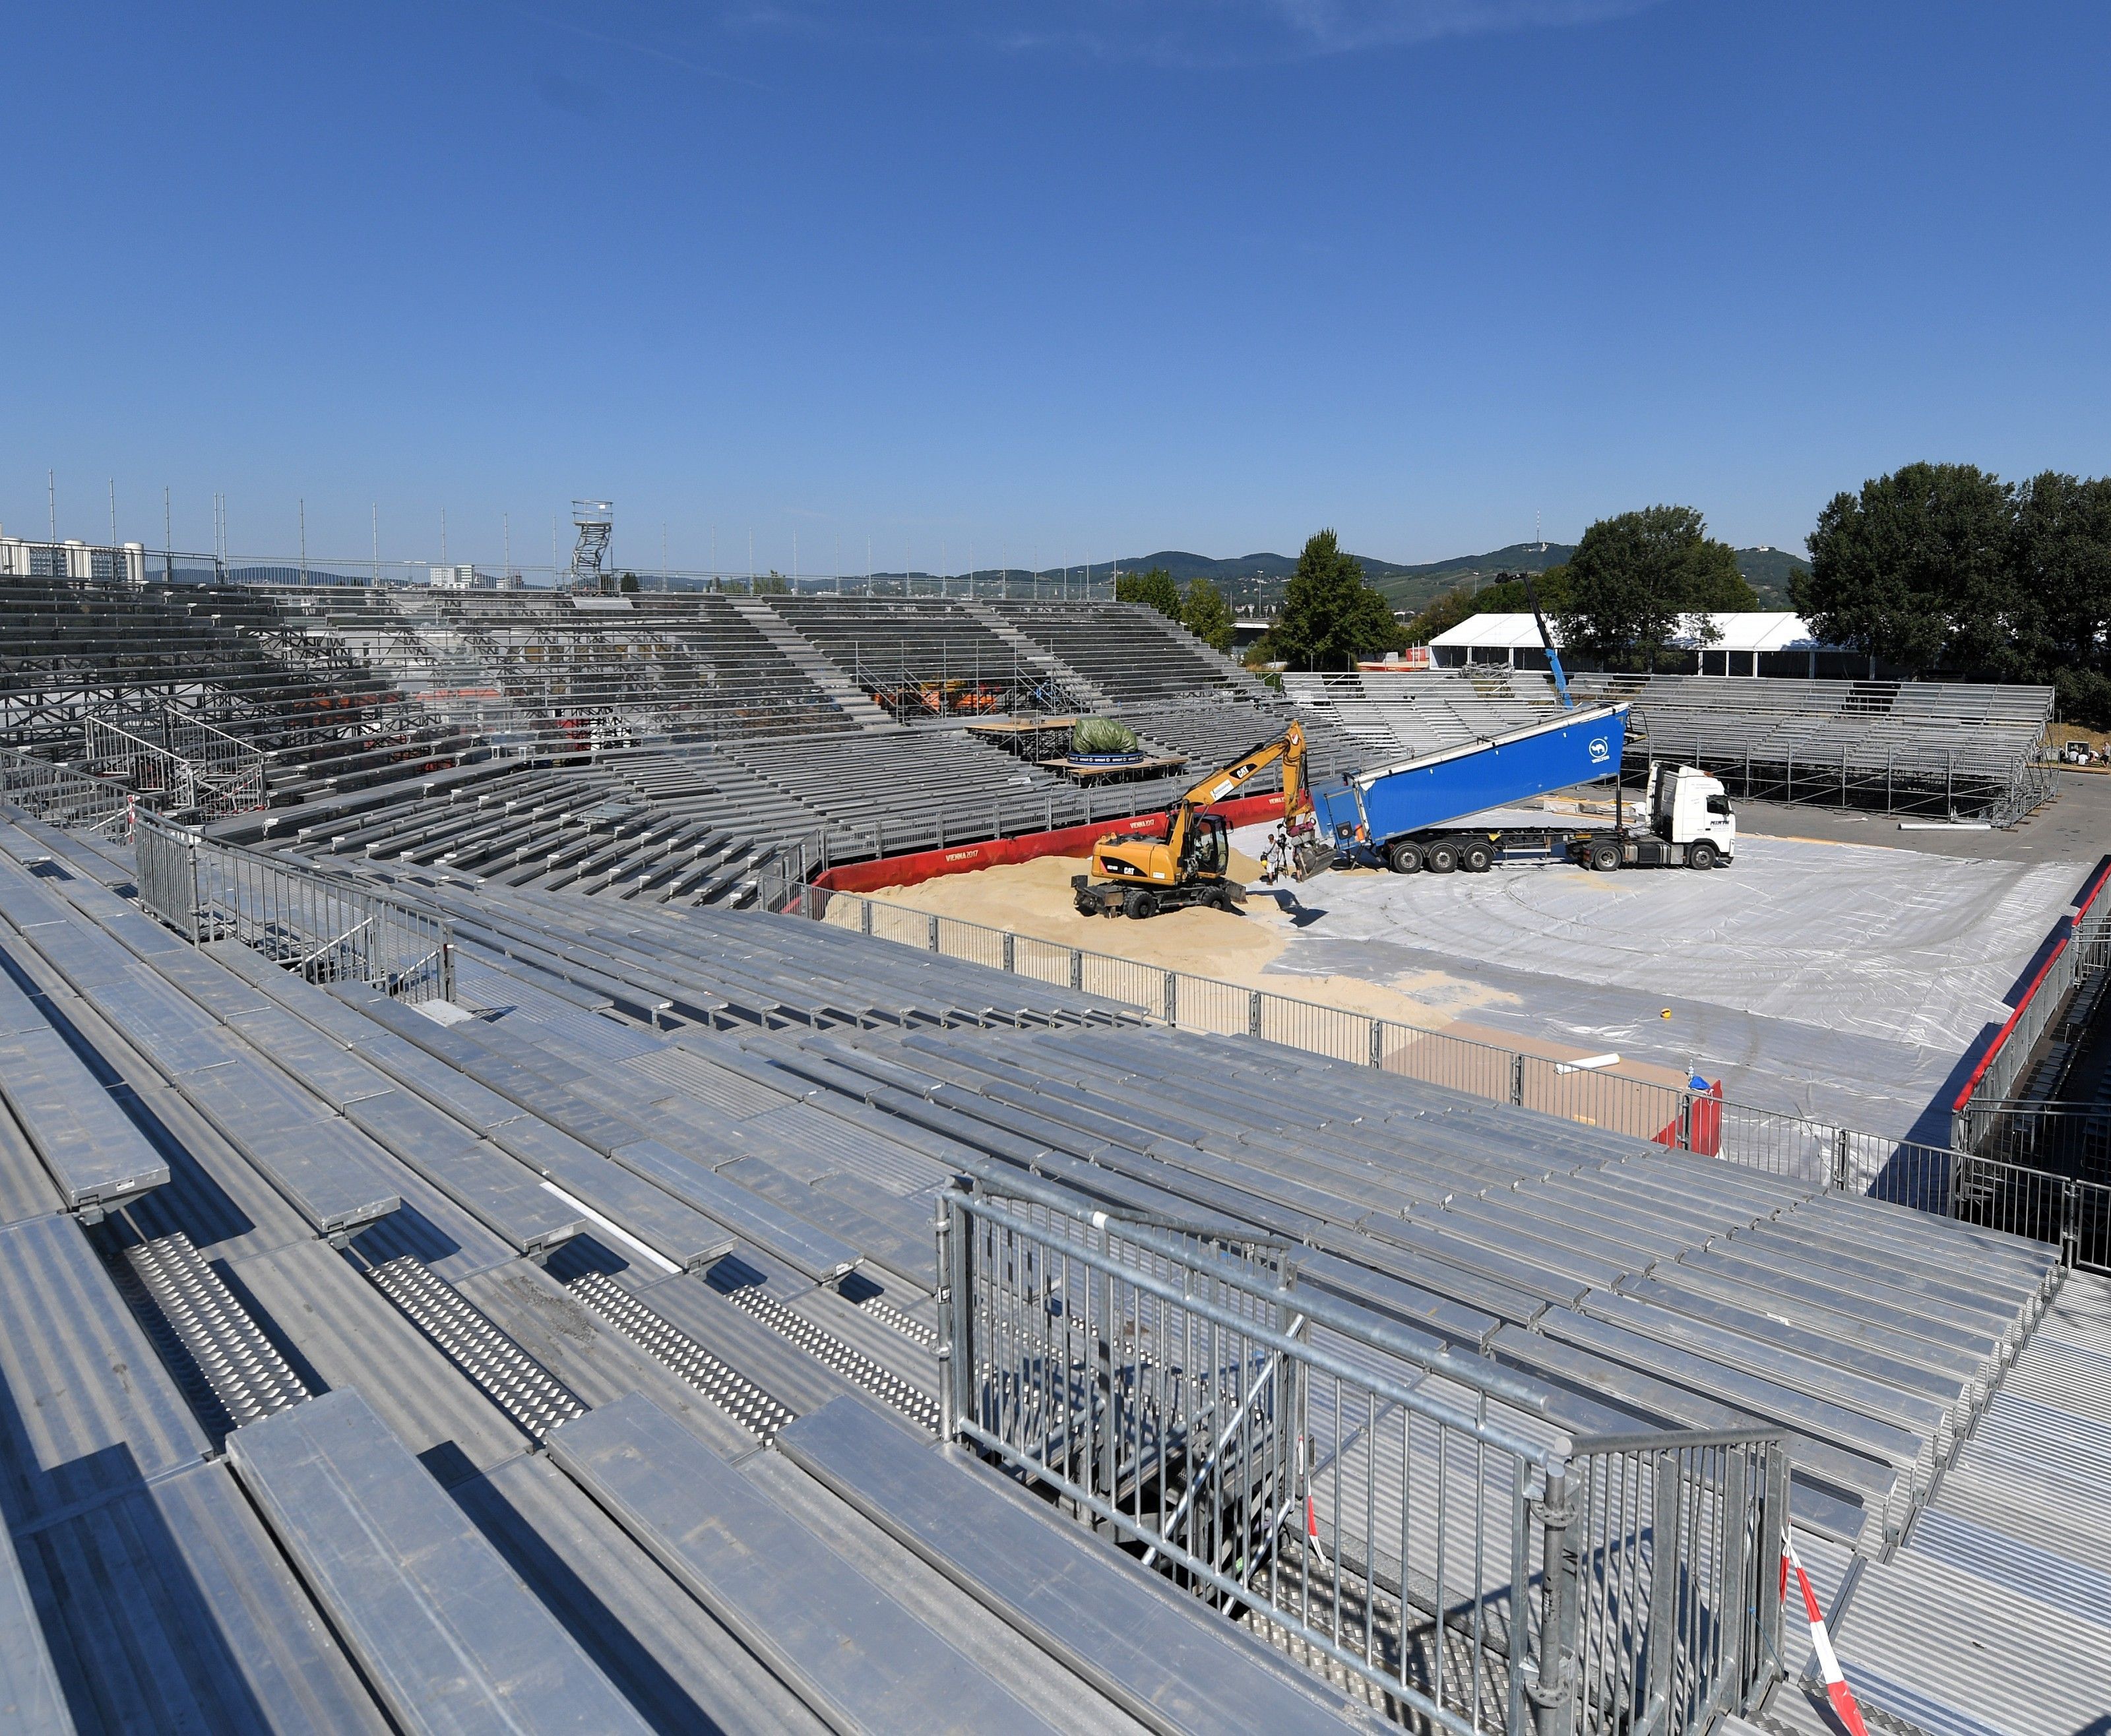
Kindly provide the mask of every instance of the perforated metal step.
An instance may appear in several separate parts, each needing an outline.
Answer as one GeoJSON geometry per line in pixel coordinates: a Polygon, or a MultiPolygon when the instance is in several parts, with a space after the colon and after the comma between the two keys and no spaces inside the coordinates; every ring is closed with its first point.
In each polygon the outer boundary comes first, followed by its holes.
{"type": "Polygon", "coordinates": [[[936,1435],[940,1421],[938,1402],[898,1375],[797,1312],[756,1285],[729,1292],[726,1299],[838,1373],[936,1435]]]}
{"type": "Polygon", "coordinates": [[[573,1280],[566,1287],[587,1308],[767,1444],[793,1418],[795,1412],[605,1275],[595,1271],[573,1280]]]}
{"type": "Polygon", "coordinates": [[[856,1304],[863,1312],[926,1348],[935,1350],[938,1344],[938,1335],[933,1329],[891,1305],[875,1294],[856,1304]]]}
{"type": "Polygon", "coordinates": [[[158,1310],[174,1338],[225,1412],[230,1426],[238,1427],[284,1409],[309,1397],[304,1385],[183,1232],[179,1231],[125,1249],[123,1257],[132,1278],[158,1310]]]}
{"type": "Polygon", "coordinates": [[[539,1443],[559,1424],[584,1413],[589,1408],[473,1304],[413,1256],[404,1255],[370,1269],[367,1276],[460,1369],[528,1435],[539,1443]]]}

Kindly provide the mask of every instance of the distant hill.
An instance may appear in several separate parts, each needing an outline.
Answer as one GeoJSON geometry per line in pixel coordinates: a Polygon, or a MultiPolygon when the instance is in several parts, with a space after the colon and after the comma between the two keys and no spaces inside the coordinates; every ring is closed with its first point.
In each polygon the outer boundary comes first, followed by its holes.
{"type": "Polygon", "coordinates": [[[1736,551],[1740,571],[1759,594],[1763,608],[1787,610],[1793,606],[1788,591],[1792,575],[1809,571],[1809,562],[1782,549],[1762,546],[1736,551]]]}
{"type": "MultiPolygon", "coordinates": [[[[1415,564],[1401,564],[1360,555],[1367,577],[1397,611],[1416,610],[1458,585],[1487,580],[1501,573],[1540,572],[1567,561],[1575,552],[1573,546],[1548,542],[1519,543],[1481,554],[1415,564]]],[[[1256,580],[1263,594],[1272,596],[1295,570],[1296,557],[1267,552],[1219,560],[1182,551],[1161,551],[1146,555],[1124,558],[1119,564],[1124,573],[1164,567],[1178,583],[1205,577],[1223,588],[1235,604],[1253,602],[1256,580]]],[[[1759,547],[1736,551],[1740,569],[1753,585],[1764,609],[1789,608],[1788,582],[1792,572],[1808,569],[1808,563],[1782,549],[1759,547]]]]}

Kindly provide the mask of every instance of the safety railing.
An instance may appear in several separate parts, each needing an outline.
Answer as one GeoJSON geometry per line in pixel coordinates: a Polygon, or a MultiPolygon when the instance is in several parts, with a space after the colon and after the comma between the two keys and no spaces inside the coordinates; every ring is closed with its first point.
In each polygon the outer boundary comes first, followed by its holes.
{"type": "Polygon", "coordinates": [[[132,805],[130,792],[119,785],[11,748],[0,748],[0,801],[14,805],[35,818],[67,827],[120,836],[129,832],[132,805]]]}
{"type": "Polygon", "coordinates": [[[2092,1013],[2107,964],[2111,964],[2111,914],[2102,912],[2099,900],[2105,882],[2101,876],[2094,883],[2079,912],[2055,927],[2053,945],[1955,1101],[1953,1144],[1975,1149],[1968,1134],[1976,1113],[2016,1099],[2041,1045],[2050,1035],[2072,1035],[2056,1027],[2079,1026],[2092,1013]]]}
{"type": "Polygon", "coordinates": [[[84,722],[85,762],[91,773],[123,782],[148,805],[175,815],[211,818],[261,809],[266,801],[266,756],[256,747],[207,723],[167,709],[153,721],[131,719],[137,729],[105,717],[90,716],[84,722]],[[149,730],[161,740],[151,740],[138,730],[149,730]]]}
{"type": "Polygon", "coordinates": [[[134,834],[141,904],[195,945],[220,938],[236,938],[314,982],[359,981],[411,1004],[452,998],[454,970],[452,929],[445,921],[411,905],[336,882],[283,859],[209,841],[156,815],[141,812],[134,834]]]}
{"type": "MultiPolygon", "coordinates": [[[[1805,1185],[1873,1197],[1932,1213],[1982,1222],[2062,1246],[2071,1262],[2100,1267],[2107,1256],[2092,1193],[2064,1194],[2062,1177],[2032,1170],[2020,1149],[1993,1149],[1982,1163],[1979,1143],[1965,1144],[1961,1117],[1958,1144],[1942,1147],[1727,1100],[1714,1091],[1679,1088],[1415,1027],[809,884],[790,888],[780,909],[890,941],[1118,1001],[1178,1028],[1224,1036],[1244,1035],[1724,1160],[1805,1185]]],[[[2085,957],[2111,952],[2111,939],[2090,939],[2085,957]]]]}
{"type": "Polygon", "coordinates": [[[1971,1104],[1959,1116],[1960,1143],[1973,1154],[2000,1162],[2111,1184],[2111,1104],[2099,1102],[1982,1100],[1971,1104]]]}
{"type": "Polygon", "coordinates": [[[1116,1218],[1031,1179],[969,1181],[947,1194],[939,1235],[942,1430],[1049,1491],[1073,1513],[1214,1607],[1282,1629],[1299,1647],[1456,1736],[1499,1731],[1520,1736],[1689,1736],[1724,1712],[1752,1710],[1779,1672],[1779,1562],[1786,1512],[1786,1458],[1778,1438],[1761,1430],[1578,1438],[1553,1419],[1551,1396],[1535,1383],[1299,1286],[1286,1249],[1116,1218]]]}

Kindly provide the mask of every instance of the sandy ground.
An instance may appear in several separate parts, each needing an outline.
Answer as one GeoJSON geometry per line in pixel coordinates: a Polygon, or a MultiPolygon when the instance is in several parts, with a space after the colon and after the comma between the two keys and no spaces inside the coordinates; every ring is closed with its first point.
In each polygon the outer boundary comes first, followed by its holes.
{"type": "MultiPolygon", "coordinates": [[[[1232,873],[1250,887],[1246,903],[1237,913],[1192,908],[1164,913],[1146,922],[1079,915],[1073,902],[1071,877],[1087,869],[1083,858],[1054,857],[950,876],[871,894],[879,902],[959,919],[1412,1026],[1566,1061],[1604,1052],[1553,1037],[1483,1024],[1471,1016],[1478,1010],[1518,1000],[1518,995],[1443,969],[1420,965],[1378,980],[1360,975],[1270,969],[1292,948],[1301,927],[1323,914],[1307,900],[1322,882],[1263,887],[1258,860],[1235,849],[1232,873]]],[[[1684,1083],[1682,1071],[1643,1061],[1625,1061],[1610,1072],[1676,1086],[1684,1083]]],[[[853,926],[860,919],[853,900],[833,903],[826,919],[853,926]]]]}
{"type": "MultiPolygon", "coordinates": [[[[879,900],[1559,1060],[1618,1052],[1620,1075],[1681,1083],[1690,1064],[1737,1100],[1900,1136],[1947,1139],[1946,1105],[1972,1045],[2007,1013],[2002,1001],[2089,867],[2066,836],[2041,837],[2022,860],[2000,849],[2013,835],[1975,834],[1997,846],[1979,859],[1928,850],[1800,837],[1746,836],[1734,868],[1705,875],[1669,871],[1600,876],[1553,862],[1441,877],[1339,869],[1305,884],[1262,887],[1254,857],[1268,828],[1237,832],[1234,873],[1250,886],[1242,912],[1171,911],[1143,922],[1077,914],[1069,882],[1084,860],[1056,857],[879,891],[879,900]]],[[[830,919],[856,922],[855,906],[841,904],[830,919]]],[[[1543,810],[1511,816],[1522,824],[1553,817],[1543,810]]]]}

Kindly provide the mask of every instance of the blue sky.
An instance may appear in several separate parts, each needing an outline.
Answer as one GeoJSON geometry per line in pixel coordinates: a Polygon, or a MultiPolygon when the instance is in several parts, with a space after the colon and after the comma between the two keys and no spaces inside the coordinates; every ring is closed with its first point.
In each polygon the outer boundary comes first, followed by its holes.
{"type": "Polygon", "coordinates": [[[812,572],[878,565],[1051,564],[1175,546],[1223,555],[1294,546],[1323,523],[1364,552],[1405,561],[1482,550],[1663,499],[1697,505],[1729,539],[1796,546],[1832,492],[1914,458],[1970,460],[2004,473],[2111,470],[2109,7],[2031,3],[1747,4],[1726,0],[758,0],[733,6],[431,0],[420,6],[16,7],[7,28],[12,108],[0,172],[0,524],[42,536],[52,469],[62,536],[105,537],[114,478],[122,534],[159,544],[166,485],[179,547],[209,547],[213,491],[226,492],[233,550],[290,551],[303,498],[311,551],[363,556],[378,501],[384,557],[435,558],[443,507],[454,557],[496,560],[506,513],[516,560],[547,560],[550,518],[578,493],[615,500],[620,560],[689,567],[758,563],[812,572]]]}

